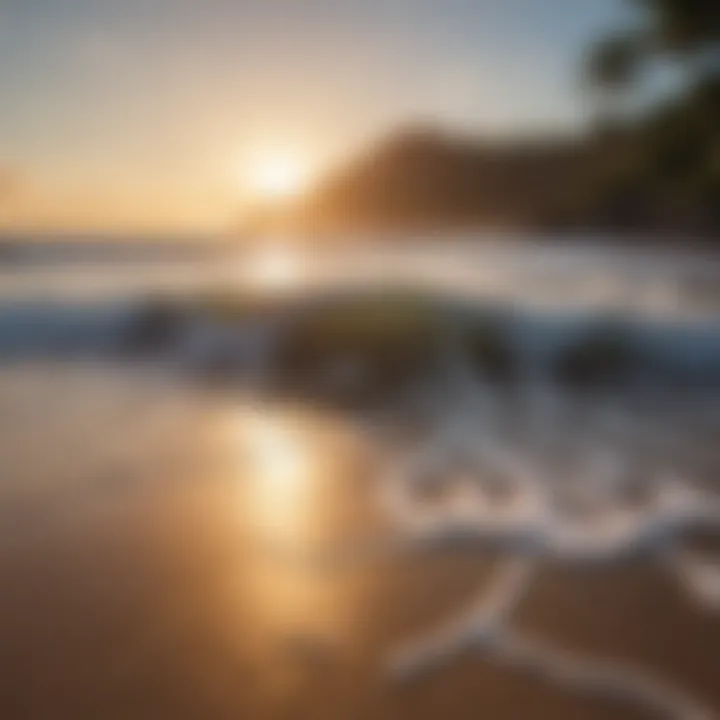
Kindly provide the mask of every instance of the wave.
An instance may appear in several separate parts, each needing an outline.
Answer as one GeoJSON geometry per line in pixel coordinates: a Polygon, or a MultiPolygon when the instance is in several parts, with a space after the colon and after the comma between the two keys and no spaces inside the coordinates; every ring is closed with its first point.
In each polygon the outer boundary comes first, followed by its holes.
{"type": "Polygon", "coordinates": [[[382,381],[384,372],[394,380],[450,374],[456,355],[461,354],[478,376],[491,383],[519,386],[544,382],[581,388],[608,385],[720,386],[720,324],[717,320],[664,321],[626,316],[621,314],[550,312],[414,292],[370,289],[343,293],[327,292],[291,297],[261,298],[244,294],[233,296],[188,296],[140,299],[99,303],[11,302],[0,306],[0,361],[72,357],[160,359],[204,371],[230,370],[238,374],[261,367],[304,385],[366,385],[382,381]]]}

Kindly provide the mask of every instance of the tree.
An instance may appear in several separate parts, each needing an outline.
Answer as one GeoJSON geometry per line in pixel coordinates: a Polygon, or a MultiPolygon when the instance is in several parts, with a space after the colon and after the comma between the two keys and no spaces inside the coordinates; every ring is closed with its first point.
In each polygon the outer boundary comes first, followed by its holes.
{"type": "Polygon", "coordinates": [[[602,40],[592,50],[587,65],[587,73],[592,83],[606,89],[622,89],[636,81],[643,66],[660,57],[682,60],[696,66],[694,70],[698,74],[720,74],[720,4],[714,0],[629,0],[640,10],[638,27],[602,40]]]}
{"type": "Polygon", "coordinates": [[[685,85],[672,97],[634,121],[619,126],[630,140],[611,157],[617,170],[604,178],[598,201],[606,216],[613,216],[614,208],[621,207],[641,222],[665,229],[681,228],[716,234],[720,226],[720,16],[720,2],[713,0],[627,0],[639,10],[637,25],[597,42],[589,56],[586,71],[592,87],[597,88],[606,113],[626,98],[640,84],[645,70],[660,61],[670,61],[684,70],[685,85]]]}

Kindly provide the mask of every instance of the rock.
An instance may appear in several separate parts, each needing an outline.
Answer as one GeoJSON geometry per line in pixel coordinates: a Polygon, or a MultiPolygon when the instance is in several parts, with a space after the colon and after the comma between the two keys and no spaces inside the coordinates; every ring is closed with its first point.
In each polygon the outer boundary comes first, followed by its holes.
{"type": "Polygon", "coordinates": [[[153,300],[140,309],[130,323],[128,329],[123,338],[123,349],[130,354],[157,354],[168,350],[179,342],[185,329],[186,322],[180,309],[169,302],[153,300]]]}
{"type": "Polygon", "coordinates": [[[618,384],[630,381],[638,369],[639,352],[629,330],[620,324],[608,322],[590,328],[562,352],[556,363],[554,370],[555,379],[560,383],[575,386],[590,386],[618,384]]]}
{"type": "Polygon", "coordinates": [[[373,295],[331,301],[306,313],[295,321],[280,341],[275,366],[282,387],[322,401],[361,406],[389,402],[405,393],[413,384],[425,379],[436,370],[443,343],[443,330],[433,310],[404,298],[382,299],[373,295]]]}

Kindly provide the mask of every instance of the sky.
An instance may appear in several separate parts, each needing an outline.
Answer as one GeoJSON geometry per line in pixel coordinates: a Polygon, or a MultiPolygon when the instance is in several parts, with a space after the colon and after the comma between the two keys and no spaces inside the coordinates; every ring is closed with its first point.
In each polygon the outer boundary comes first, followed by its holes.
{"type": "Polygon", "coordinates": [[[582,57],[591,41],[617,26],[624,12],[622,0],[0,0],[0,228],[191,231],[222,228],[249,200],[248,173],[267,156],[287,154],[303,165],[309,175],[319,175],[393,128],[420,121],[487,135],[567,130],[583,126],[590,105],[579,80],[582,57]]]}

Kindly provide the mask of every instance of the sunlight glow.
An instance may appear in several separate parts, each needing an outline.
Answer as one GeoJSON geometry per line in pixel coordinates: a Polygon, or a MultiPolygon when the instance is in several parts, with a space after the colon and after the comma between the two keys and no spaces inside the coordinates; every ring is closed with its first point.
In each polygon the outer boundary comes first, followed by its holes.
{"type": "Polygon", "coordinates": [[[275,246],[262,249],[251,260],[247,268],[249,275],[248,279],[251,284],[263,290],[280,291],[297,285],[303,275],[300,261],[296,254],[287,248],[275,246]]]}
{"type": "Polygon", "coordinates": [[[310,178],[310,171],[305,162],[297,154],[274,152],[261,155],[247,162],[243,169],[244,183],[245,187],[254,196],[268,200],[280,200],[290,198],[299,194],[307,188],[310,178]]]}

